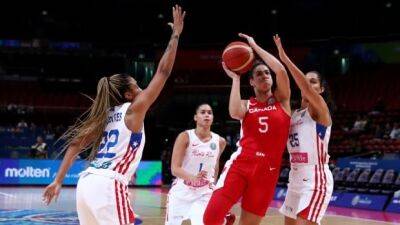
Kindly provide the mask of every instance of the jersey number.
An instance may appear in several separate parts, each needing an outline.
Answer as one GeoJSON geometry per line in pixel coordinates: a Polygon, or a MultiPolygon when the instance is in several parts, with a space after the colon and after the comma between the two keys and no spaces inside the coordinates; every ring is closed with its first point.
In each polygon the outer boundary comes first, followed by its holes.
{"type": "Polygon", "coordinates": [[[117,145],[118,142],[119,132],[117,129],[113,129],[108,132],[106,131],[103,132],[103,137],[102,141],[99,146],[99,152],[96,157],[99,158],[111,158],[115,156],[115,153],[108,153],[109,149],[117,145]]]}
{"type": "Polygon", "coordinates": [[[291,147],[297,147],[299,146],[298,133],[294,133],[289,135],[289,140],[291,147]]]}
{"type": "Polygon", "coordinates": [[[268,117],[259,117],[259,123],[261,127],[260,126],[259,130],[261,133],[266,133],[268,130],[268,122],[267,124],[268,117]]]}

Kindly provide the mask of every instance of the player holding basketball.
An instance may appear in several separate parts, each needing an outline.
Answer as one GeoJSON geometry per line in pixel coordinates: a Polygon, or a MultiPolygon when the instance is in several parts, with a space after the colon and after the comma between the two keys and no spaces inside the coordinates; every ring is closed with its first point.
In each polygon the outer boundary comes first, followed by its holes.
{"type": "Polygon", "coordinates": [[[255,225],[260,224],[262,218],[265,214],[274,194],[275,187],[278,179],[282,156],[288,136],[290,121],[290,84],[285,68],[276,58],[256,44],[253,38],[243,33],[238,36],[245,38],[251,47],[266,64],[256,62],[250,73],[250,82],[256,96],[246,100],[241,100],[240,87],[240,76],[230,70],[223,64],[224,69],[228,76],[232,78],[232,85],[229,104],[229,110],[231,117],[241,121],[241,137],[238,143],[238,149],[226,164],[224,170],[219,179],[215,190],[207,207],[203,220],[205,225],[222,225],[225,214],[242,197],[240,224],[245,225],[255,225]],[[272,89],[273,81],[269,67],[276,75],[276,90],[272,89]]]}
{"type": "Polygon", "coordinates": [[[173,183],[168,195],[166,218],[165,225],[181,225],[183,220],[190,219],[192,225],[202,225],[204,212],[213,190],[214,182],[218,174],[219,158],[223,151],[226,145],[226,140],[210,130],[213,122],[213,111],[209,104],[200,104],[197,108],[194,117],[196,124],[196,128],[182,132],[178,136],[174,145],[171,166],[172,174],[177,177],[173,183]]]}
{"type": "Polygon", "coordinates": [[[134,214],[128,196],[128,184],[129,180],[135,172],[141,158],[145,140],[145,136],[143,124],[146,112],[159,95],[171,73],[175,59],[179,38],[183,28],[185,13],[177,4],[172,10],[173,14],[172,35],[167,48],[159,63],[156,73],[146,89],[141,90],[134,79],[128,75],[119,74],[101,78],[97,86],[97,94],[86,118],[79,122],[64,135],[67,139],[67,150],[60,168],[54,181],[46,187],[42,198],[47,204],[58,197],[65,175],[82,149],[91,148],[90,159],[92,159],[90,165],[81,175],[78,182],[76,196],[78,217],[81,225],[97,224],[110,225],[118,224],[125,225],[134,223],[134,214]]]}
{"type": "Polygon", "coordinates": [[[330,201],[333,189],[333,180],[331,172],[328,165],[329,160],[328,147],[332,123],[330,112],[327,104],[321,95],[325,90],[324,84],[318,72],[310,72],[304,75],[289,58],[286,54],[282,46],[280,38],[277,35],[274,40],[279,52],[280,59],[286,65],[300,90],[302,95],[302,101],[301,108],[293,112],[289,138],[287,145],[290,156],[291,170],[289,176],[289,180],[288,189],[285,201],[280,210],[281,213],[285,215],[285,225],[315,224],[319,224],[325,212],[330,201]]]}

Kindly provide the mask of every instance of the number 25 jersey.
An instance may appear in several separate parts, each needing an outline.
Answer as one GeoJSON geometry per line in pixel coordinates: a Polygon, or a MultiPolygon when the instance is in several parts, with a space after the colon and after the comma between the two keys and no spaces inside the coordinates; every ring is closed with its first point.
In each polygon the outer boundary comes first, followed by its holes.
{"type": "Polygon", "coordinates": [[[327,127],[317,123],[313,119],[309,113],[307,108],[300,110],[296,110],[292,115],[289,138],[287,143],[287,147],[290,155],[290,161],[291,165],[320,165],[329,163],[328,147],[331,131],[331,126],[327,127]]]}

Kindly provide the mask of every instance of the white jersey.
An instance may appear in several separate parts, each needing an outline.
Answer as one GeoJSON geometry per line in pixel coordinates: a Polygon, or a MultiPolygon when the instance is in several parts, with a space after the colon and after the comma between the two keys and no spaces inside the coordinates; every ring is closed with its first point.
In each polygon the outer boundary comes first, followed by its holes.
{"type": "Polygon", "coordinates": [[[212,132],[211,131],[212,138],[206,142],[202,142],[197,136],[194,129],[186,131],[189,137],[189,141],[182,164],[182,168],[187,172],[193,175],[197,175],[202,170],[207,172],[207,176],[206,179],[202,179],[200,183],[191,183],[180,178],[176,178],[175,182],[177,186],[182,185],[188,187],[192,189],[195,188],[195,189],[200,188],[206,186],[214,182],[215,168],[220,150],[219,146],[219,142],[220,136],[212,132]]]}
{"type": "Polygon", "coordinates": [[[166,218],[165,225],[181,225],[183,220],[190,219],[192,224],[197,225],[203,225],[203,215],[213,191],[213,185],[215,172],[215,168],[220,151],[219,144],[220,136],[212,132],[211,131],[212,137],[208,142],[202,142],[197,136],[194,129],[186,131],[189,137],[189,141],[182,164],[182,168],[187,172],[193,175],[197,175],[202,170],[207,172],[207,177],[195,183],[186,181],[180,178],[175,179],[169,192],[167,201],[166,218]]]}
{"type": "Polygon", "coordinates": [[[330,201],[333,190],[333,177],[328,165],[329,160],[328,147],[331,130],[331,126],[326,127],[313,120],[307,109],[297,110],[293,113],[291,120],[291,125],[289,137],[287,145],[290,155],[291,169],[289,175],[289,180],[287,194],[284,202],[280,210],[281,213],[290,218],[297,219],[299,215],[303,218],[315,223],[319,224],[326,211],[330,201]]]}
{"type": "Polygon", "coordinates": [[[326,127],[320,124],[313,120],[307,109],[297,110],[292,114],[289,137],[287,144],[287,146],[290,156],[290,160],[291,166],[310,165],[321,165],[329,163],[328,147],[331,131],[331,126],[326,127]]]}
{"type": "Polygon", "coordinates": [[[99,146],[98,152],[94,161],[91,162],[89,167],[86,171],[90,173],[105,174],[118,174],[120,179],[127,183],[135,172],[141,159],[145,141],[144,127],[141,133],[134,133],[127,128],[124,121],[127,110],[131,103],[124,103],[124,104],[117,106],[111,108],[108,113],[106,127],[103,133],[103,138],[99,146]]]}

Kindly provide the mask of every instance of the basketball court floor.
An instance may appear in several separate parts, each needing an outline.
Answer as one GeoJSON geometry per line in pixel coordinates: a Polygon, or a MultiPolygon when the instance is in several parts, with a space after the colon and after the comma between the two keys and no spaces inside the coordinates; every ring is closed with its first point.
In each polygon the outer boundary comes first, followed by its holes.
{"type": "MultiPolygon", "coordinates": [[[[75,188],[71,187],[66,187],[62,189],[61,194],[57,202],[47,206],[42,203],[41,198],[43,187],[0,187],[0,225],[50,225],[54,224],[71,225],[75,225],[79,224],[75,208],[75,188]]],[[[134,210],[139,216],[135,224],[154,225],[160,225],[164,224],[166,195],[168,190],[159,188],[132,188],[130,197],[133,204],[134,210]]],[[[400,214],[379,212],[344,208],[329,207],[327,215],[322,222],[323,225],[367,225],[390,224],[400,224],[400,214]]],[[[273,202],[272,206],[263,220],[261,225],[282,225],[285,218],[277,212],[282,202],[273,202]]],[[[240,206],[236,205],[232,211],[238,216],[240,211],[240,206]]],[[[191,224],[189,222],[185,222],[185,225],[191,224]]]]}

